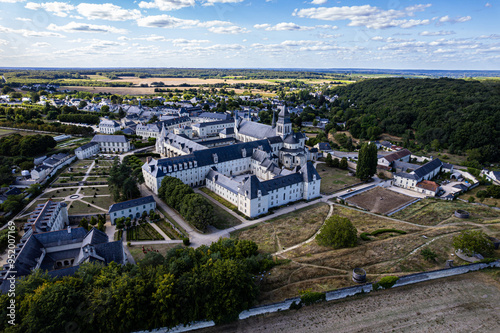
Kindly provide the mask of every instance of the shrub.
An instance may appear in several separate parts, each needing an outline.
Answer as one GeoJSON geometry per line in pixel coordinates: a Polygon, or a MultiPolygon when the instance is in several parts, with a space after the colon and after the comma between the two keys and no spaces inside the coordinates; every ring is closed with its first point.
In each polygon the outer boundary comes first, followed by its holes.
{"type": "Polygon", "coordinates": [[[369,236],[370,234],[366,232],[364,232],[360,234],[360,238],[365,241],[369,241],[371,240],[369,236]]]}
{"type": "Polygon", "coordinates": [[[189,238],[183,238],[182,240],[184,245],[187,246],[191,245],[190,244],[190,242],[189,238]]]}
{"type": "Polygon", "coordinates": [[[425,260],[432,261],[436,259],[437,255],[436,253],[429,248],[427,247],[426,247],[421,250],[421,254],[424,258],[425,260]]]}
{"type": "Polygon", "coordinates": [[[392,287],[397,281],[400,278],[396,276],[385,276],[387,277],[382,277],[379,281],[373,284],[373,290],[388,289],[392,287]]]}
{"type": "Polygon", "coordinates": [[[316,240],[319,245],[326,246],[330,246],[334,248],[339,248],[352,247],[356,246],[357,242],[357,230],[354,226],[349,219],[337,215],[333,215],[325,221],[325,223],[321,229],[320,233],[316,236],[316,240]]]}
{"type": "Polygon", "coordinates": [[[326,300],[326,295],[325,293],[317,292],[313,292],[308,290],[308,291],[303,292],[301,296],[301,303],[305,305],[309,305],[326,300]]]}
{"type": "Polygon", "coordinates": [[[295,301],[293,301],[290,306],[289,309],[292,310],[298,310],[302,307],[302,303],[300,300],[298,303],[295,301]]]}
{"type": "Polygon", "coordinates": [[[463,251],[467,255],[471,256],[477,253],[485,255],[489,255],[493,253],[494,249],[494,244],[488,237],[485,233],[479,230],[465,230],[458,235],[453,238],[453,245],[455,249],[459,249],[463,251]]]}
{"type": "Polygon", "coordinates": [[[378,229],[371,233],[372,236],[376,236],[380,234],[389,232],[393,232],[401,234],[406,234],[406,231],[395,229],[378,229]]]}

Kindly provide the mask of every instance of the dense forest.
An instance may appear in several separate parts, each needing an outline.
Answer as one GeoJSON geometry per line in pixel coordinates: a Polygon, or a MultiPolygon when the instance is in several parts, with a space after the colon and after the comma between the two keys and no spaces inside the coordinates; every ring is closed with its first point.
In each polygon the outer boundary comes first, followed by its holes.
{"type": "Polygon", "coordinates": [[[273,267],[276,263],[268,256],[257,253],[258,247],[253,241],[222,239],[210,246],[202,246],[196,249],[178,247],[171,250],[164,256],[156,252],[148,252],[145,258],[136,265],[127,265],[123,266],[113,263],[105,267],[97,263],[82,264],[78,271],[72,276],[56,279],[52,278],[38,270],[16,284],[15,300],[16,308],[15,326],[9,325],[8,308],[11,298],[6,294],[0,295],[0,331],[5,332],[126,332],[163,327],[171,327],[205,319],[214,320],[217,324],[236,320],[240,312],[253,306],[259,292],[253,275],[273,267]]]}
{"type": "Polygon", "coordinates": [[[431,146],[435,149],[448,149],[450,153],[467,153],[470,159],[480,163],[500,161],[500,82],[490,81],[481,82],[477,81],[446,79],[418,79],[388,78],[361,81],[355,84],[323,91],[327,94],[339,96],[331,110],[332,118],[336,121],[347,121],[347,127],[355,138],[372,139],[384,132],[402,137],[405,142],[415,139],[422,146],[431,146]]]}

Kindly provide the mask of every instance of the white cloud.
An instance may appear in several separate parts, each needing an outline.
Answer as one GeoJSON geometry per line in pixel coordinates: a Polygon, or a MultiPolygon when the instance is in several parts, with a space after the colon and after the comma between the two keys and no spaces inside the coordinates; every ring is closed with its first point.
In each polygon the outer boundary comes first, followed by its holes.
{"type": "Polygon", "coordinates": [[[485,4],[485,7],[492,7],[491,2],[490,4],[489,2],[485,4]]]}
{"type": "Polygon", "coordinates": [[[227,21],[214,20],[212,21],[201,22],[197,24],[198,27],[207,28],[213,27],[216,26],[226,26],[233,25],[231,22],[227,21]]]}
{"type": "Polygon", "coordinates": [[[6,40],[0,39],[0,45],[7,45],[8,43],[8,41],[6,40]]]}
{"type": "Polygon", "coordinates": [[[167,15],[157,15],[151,16],[143,17],[137,20],[138,26],[143,27],[169,28],[190,28],[195,27],[199,24],[199,20],[187,20],[181,19],[167,15]]]}
{"type": "Polygon", "coordinates": [[[376,37],[372,37],[371,40],[376,41],[384,41],[384,38],[380,36],[374,36],[376,37]]]}
{"type": "Polygon", "coordinates": [[[128,30],[124,29],[119,29],[111,26],[103,25],[97,25],[82,23],[78,23],[73,21],[63,26],[58,26],[54,24],[50,24],[47,28],[48,30],[57,31],[69,32],[71,33],[78,32],[101,33],[111,33],[126,34],[128,30]]]}
{"type": "Polygon", "coordinates": [[[317,5],[321,5],[326,3],[328,1],[326,0],[312,0],[311,3],[312,4],[317,5]]]}
{"type": "Polygon", "coordinates": [[[442,23],[461,23],[466,22],[471,20],[471,16],[468,16],[451,18],[447,15],[440,18],[439,17],[439,22],[442,23]]]}
{"type": "Polygon", "coordinates": [[[48,12],[50,12],[57,16],[61,17],[65,17],[68,16],[68,12],[69,12],[75,9],[75,6],[72,5],[67,3],[61,2],[54,2],[38,3],[30,2],[26,4],[25,8],[32,10],[36,10],[43,9],[48,12]]]}
{"type": "Polygon", "coordinates": [[[234,26],[226,26],[212,27],[207,30],[211,32],[218,34],[236,34],[247,33],[251,32],[244,28],[238,26],[232,25],[234,26]]]}
{"type": "Polygon", "coordinates": [[[36,31],[24,29],[13,29],[1,26],[0,27],[0,33],[12,33],[19,34],[25,37],[57,37],[61,38],[66,37],[58,33],[51,32],[45,31],[36,31]]]}
{"type": "Polygon", "coordinates": [[[27,0],[0,0],[0,3],[15,3],[20,2],[24,2],[27,0]]]}
{"type": "Polygon", "coordinates": [[[300,26],[294,23],[290,22],[282,22],[272,26],[269,24],[258,24],[254,25],[254,28],[259,29],[264,29],[267,31],[300,31],[311,30],[315,29],[314,27],[300,26]]]}
{"type": "Polygon", "coordinates": [[[432,5],[429,4],[421,4],[407,7],[402,10],[383,10],[377,7],[368,5],[358,6],[324,7],[301,9],[296,9],[293,13],[294,16],[333,21],[340,20],[350,20],[347,26],[364,26],[373,29],[382,29],[392,27],[397,27],[408,28],[416,26],[429,24],[431,20],[410,20],[401,18],[410,16],[414,16],[415,12],[421,12],[432,5]]]}
{"type": "Polygon", "coordinates": [[[110,3],[100,4],[96,4],[82,3],[77,6],[78,13],[90,20],[103,19],[103,20],[118,21],[133,20],[137,19],[141,17],[140,11],[136,9],[130,10],[124,9],[120,7],[110,3]]]}
{"type": "Polygon", "coordinates": [[[203,0],[203,6],[212,6],[216,3],[239,3],[245,1],[243,0],[203,0]]]}
{"type": "Polygon", "coordinates": [[[147,9],[156,8],[163,11],[169,11],[176,10],[187,7],[191,7],[195,5],[195,0],[155,0],[151,2],[148,2],[142,1],[139,3],[139,7],[147,9]]]}
{"type": "Polygon", "coordinates": [[[33,46],[34,47],[48,47],[52,45],[46,42],[36,42],[38,43],[34,43],[33,46]]]}
{"type": "Polygon", "coordinates": [[[16,18],[16,20],[26,22],[32,22],[32,19],[27,18],[23,18],[20,17],[16,18]]]}
{"type": "Polygon", "coordinates": [[[424,31],[419,33],[420,36],[437,36],[452,35],[456,33],[453,31],[424,31]]]}
{"type": "Polygon", "coordinates": [[[500,39],[500,34],[493,34],[489,35],[482,35],[477,38],[479,39],[494,39],[492,40],[500,39]]]}

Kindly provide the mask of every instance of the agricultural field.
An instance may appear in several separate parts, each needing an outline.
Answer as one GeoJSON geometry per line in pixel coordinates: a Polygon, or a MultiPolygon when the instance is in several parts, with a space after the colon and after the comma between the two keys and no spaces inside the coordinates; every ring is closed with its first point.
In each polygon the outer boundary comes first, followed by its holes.
{"type": "Polygon", "coordinates": [[[317,165],[317,170],[321,178],[321,185],[320,192],[327,195],[343,189],[349,186],[359,183],[359,179],[358,179],[353,176],[349,176],[349,171],[331,167],[329,167],[322,163],[317,165]]]}
{"type": "Polygon", "coordinates": [[[330,209],[329,205],[324,203],[320,203],[292,212],[251,227],[247,229],[243,229],[232,233],[231,237],[241,239],[248,239],[256,242],[261,252],[272,253],[282,249],[284,247],[289,247],[304,241],[308,239],[314,235],[323,223],[330,209]]]}
{"type": "Polygon", "coordinates": [[[449,201],[428,199],[424,199],[396,213],[392,217],[403,220],[424,225],[431,225],[457,223],[465,222],[488,223],[496,223],[500,222],[500,211],[487,207],[477,205],[473,205],[459,200],[449,201]],[[453,216],[454,212],[458,209],[468,211],[470,214],[470,218],[466,220],[459,219],[453,216]]]}
{"type": "Polygon", "coordinates": [[[498,299],[500,299],[500,270],[489,270],[415,284],[363,295],[358,295],[341,300],[304,307],[299,310],[292,310],[253,317],[225,325],[199,330],[200,333],[258,332],[340,332],[452,332],[497,331],[500,324],[500,316],[498,312],[498,299]]]}
{"type": "Polygon", "coordinates": [[[375,188],[361,193],[347,199],[346,200],[349,204],[353,204],[374,213],[386,214],[402,206],[415,200],[415,198],[411,197],[380,187],[375,187],[375,188]]]}

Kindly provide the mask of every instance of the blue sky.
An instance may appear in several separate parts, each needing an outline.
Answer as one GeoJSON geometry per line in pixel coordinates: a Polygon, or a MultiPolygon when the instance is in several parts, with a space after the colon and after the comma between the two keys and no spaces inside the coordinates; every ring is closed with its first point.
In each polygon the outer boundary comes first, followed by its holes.
{"type": "Polygon", "coordinates": [[[445,69],[468,70],[500,70],[500,0],[415,1],[411,0],[360,1],[312,0],[213,0],[55,1],[0,0],[0,66],[60,67],[144,67],[331,68],[445,69]]]}

